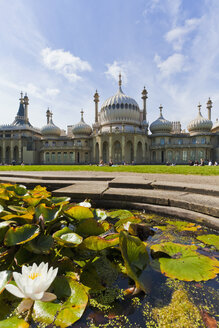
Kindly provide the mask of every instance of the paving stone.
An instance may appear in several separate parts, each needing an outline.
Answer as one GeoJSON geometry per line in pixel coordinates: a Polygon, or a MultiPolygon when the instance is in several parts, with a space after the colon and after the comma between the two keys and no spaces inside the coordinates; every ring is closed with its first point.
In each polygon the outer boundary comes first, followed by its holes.
{"type": "Polygon", "coordinates": [[[56,196],[61,196],[65,195],[70,197],[73,199],[77,199],[83,200],[86,198],[96,199],[100,199],[102,195],[102,194],[108,187],[108,183],[106,182],[92,181],[88,181],[86,182],[82,182],[59,189],[53,191],[53,195],[56,196]]]}

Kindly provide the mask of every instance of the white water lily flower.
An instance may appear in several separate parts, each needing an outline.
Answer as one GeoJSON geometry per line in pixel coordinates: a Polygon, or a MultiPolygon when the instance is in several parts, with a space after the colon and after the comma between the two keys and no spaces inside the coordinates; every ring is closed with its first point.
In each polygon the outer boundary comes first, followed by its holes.
{"type": "Polygon", "coordinates": [[[79,206],[86,207],[90,208],[91,207],[91,203],[87,201],[86,201],[79,203],[79,206]]]}
{"type": "Polygon", "coordinates": [[[128,231],[131,223],[129,220],[128,223],[127,221],[124,225],[123,223],[123,226],[126,231],[128,231]]]}
{"type": "Polygon", "coordinates": [[[107,215],[105,211],[104,210],[96,209],[96,214],[98,218],[101,218],[97,221],[102,221],[106,219],[107,217],[107,215]]]}
{"type": "Polygon", "coordinates": [[[30,299],[34,301],[36,300],[47,301],[51,301],[56,299],[56,295],[46,292],[49,287],[55,278],[58,272],[58,268],[54,269],[51,267],[48,271],[48,263],[42,262],[38,267],[35,262],[32,266],[28,267],[24,265],[22,267],[22,274],[15,272],[12,274],[17,285],[9,284],[6,285],[6,289],[11,293],[17,297],[21,298],[30,299]]]}

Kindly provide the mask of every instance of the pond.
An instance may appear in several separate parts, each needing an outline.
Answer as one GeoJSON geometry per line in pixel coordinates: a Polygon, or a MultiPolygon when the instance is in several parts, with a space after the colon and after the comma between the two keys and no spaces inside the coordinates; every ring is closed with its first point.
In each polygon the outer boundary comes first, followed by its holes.
{"type": "Polygon", "coordinates": [[[129,328],[158,327],[174,327],[185,328],[205,327],[214,328],[219,324],[219,260],[219,232],[199,224],[137,211],[96,209],[92,207],[89,201],[77,204],[71,203],[68,197],[53,197],[45,188],[38,186],[32,190],[27,190],[24,186],[1,184],[0,189],[0,304],[0,327],[61,327],[84,328],[125,327],[129,328]],[[54,272],[54,277],[42,297],[36,294],[54,272]],[[41,263],[48,263],[49,267],[57,268],[58,272],[47,271],[46,265],[41,263]],[[45,294],[55,298],[45,300],[45,294]],[[19,292],[14,291],[18,286],[19,292]],[[28,272],[24,281],[25,272],[28,272]]]}

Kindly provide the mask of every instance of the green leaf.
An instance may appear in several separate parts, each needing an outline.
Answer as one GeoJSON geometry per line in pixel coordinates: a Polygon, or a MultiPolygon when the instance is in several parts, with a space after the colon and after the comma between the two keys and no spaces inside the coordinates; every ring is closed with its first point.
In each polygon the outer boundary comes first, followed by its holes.
{"type": "MultiPolygon", "coordinates": [[[[59,286],[58,291],[59,298],[64,298],[68,297],[64,303],[58,300],[58,303],[47,302],[35,301],[34,307],[34,311],[33,315],[35,321],[48,325],[53,323],[53,325],[63,328],[68,327],[81,318],[87,305],[88,299],[85,289],[82,284],[81,284],[70,277],[63,277],[60,279],[58,279],[59,286]]],[[[54,290],[57,290],[56,286],[54,290]]]]}
{"type": "Polygon", "coordinates": [[[25,196],[27,193],[27,188],[25,186],[21,185],[14,185],[6,187],[7,190],[12,191],[15,193],[15,196],[25,196]]]}
{"type": "Polygon", "coordinates": [[[11,246],[16,245],[23,244],[35,238],[39,235],[40,231],[38,226],[34,225],[26,224],[20,227],[12,227],[7,231],[5,236],[4,243],[7,246],[11,246]]]}
{"type": "Polygon", "coordinates": [[[115,229],[119,232],[123,230],[125,230],[124,227],[124,225],[128,223],[128,222],[136,224],[139,223],[143,222],[140,220],[142,219],[137,218],[132,215],[132,217],[127,218],[123,218],[116,222],[114,226],[115,226],[115,229]]]}
{"type": "Polygon", "coordinates": [[[149,261],[148,253],[144,244],[138,237],[135,237],[128,235],[128,233],[121,231],[119,237],[120,243],[120,247],[122,255],[125,265],[128,276],[135,281],[136,287],[141,289],[146,292],[146,288],[145,285],[141,279],[141,274],[142,272],[146,267],[149,261]]]}
{"type": "Polygon", "coordinates": [[[49,254],[54,243],[53,240],[52,236],[48,235],[39,235],[34,239],[25,244],[25,248],[29,251],[36,254],[49,254]]]}
{"type": "Polygon", "coordinates": [[[82,245],[86,247],[88,249],[96,251],[100,251],[106,248],[115,246],[119,244],[119,238],[118,236],[113,238],[114,239],[106,239],[99,236],[92,236],[85,239],[84,240],[82,245]]]}
{"type": "Polygon", "coordinates": [[[93,292],[98,292],[112,286],[115,282],[118,277],[118,272],[116,267],[104,256],[99,256],[101,257],[97,257],[91,262],[89,262],[83,267],[81,276],[80,277],[80,281],[93,292]]]}
{"type": "Polygon", "coordinates": [[[161,256],[159,259],[161,273],[162,273],[171,278],[175,278],[180,280],[189,281],[204,281],[215,278],[219,271],[219,261],[214,258],[207,257],[196,252],[197,247],[193,245],[191,246],[179,244],[171,242],[167,242],[160,244],[156,244],[151,247],[151,249],[154,253],[155,257],[157,252],[161,256]],[[167,254],[169,258],[163,256],[167,254]]]}
{"type": "Polygon", "coordinates": [[[27,213],[28,210],[29,209],[21,206],[11,205],[9,205],[8,208],[13,211],[17,213],[23,214],[27,213]]]}
{"type": "Polygon", "coordinates": [[[0,243],[4,240],[5,234],[9,228],[10,224],[14,223],[12,222],[14,221],[7,221],[3,222],[0,222],[0,243]]]}
{"type": "Polygon", "coordinates": [[[89,219],[81,220],[75,232],[84,237],[93,236],[91,235],[96,236],[101,234],[105,231],[101,223],[98,223],[95,219],[91,218],[89,219]]]}
{"type": "Polygon", "coordinates": [[[40,219],[39,218],[42,214],[45,223],[48,223],[53,222],[57,220],[61,210],[61,206],[60,208],[54,207],[49,207],[44,204],[41,204],[37,206],[35,213],[36,219],[40,219]]]}
{"type": "Polygon", "coordinates": [[[212,245],[216,247],[217,250],[219,250],[219,236],[214,234],[206,234],[208,235],[204,235],[196,237],[199,240],[203,242],[208,245],[212,245]]]}
{"type": "Polygon", "coordinates": [[[1,294],[3,290],[4,290],[6,285],[10,280],[12,276],[12,273],[10,271],[6,270],[4,271],[0,271],[0,294],[1,294]]]}
{"type": "Polygon", "coordinates": [[[72,231],[70,228],[66,227],[58,231],[53,234],[53,238],[62,246],[69,247],[74,247],[82,243],[83,239],[82,237],[72,231]]]}
{"type": "Polygon", "coordinates": [[[112,218],[125,219],[131,218],[133,217],[133,213],[127,210],[116,210],[114,211],[108,212],[108,216],[112,218]]]}
{"type": "Polygon", "coordinates": [[[30,252],[23,247],[20,247],[20,248],[16,253],[14,257],[15,261],[16,261],[17,265],[21,266],[25,264],[29,264],[35,260],[36,259],[36,255],[31,252],[30,252]]]}
{"type": "Polygon", "coordinates": [[[28,322],[25,321],[25,320],[17,318],[18,317],[12,316],[14,317],[11,317],[5,320],[0,321],[0,328],[26,328],[30,327],[28,323],[28,322]]]}
{"type": "Polygon", "coordinates": [[[67,209],[64,213],[73,218],[77,220],[81,220],[93,218],[94,216],[92,212],[89,208],[81,206],[73,206],[67,209]]]}
{"type": "Polygon", "coordinates": [[[61,205],[68,204],[71,199],[70,197],[52,197],[50,200],[52,204],[59,205],[61,205]]]}

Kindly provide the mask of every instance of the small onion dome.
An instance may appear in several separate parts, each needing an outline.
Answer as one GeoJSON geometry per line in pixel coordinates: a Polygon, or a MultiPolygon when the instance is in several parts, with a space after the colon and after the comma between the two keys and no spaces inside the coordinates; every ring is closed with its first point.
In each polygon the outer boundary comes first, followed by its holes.
{"type": "Polygon", "coordinates": [[[73,126],[72,131],[73,135],[90,135],[92,133],[92,129],[89,125],[85,123],[83,117],[83,113],[84,113],[82,109],[81,114],[81,118],[80,122],[73,126]]]}
{"type": "Polygon", "coordinates": [[[216,121],[213,126],[211,130],[213,132],[219,132],[219,121],[217,117],[216,121]]]}
{"type": "Polygon", "coordinates": [[[211,120],[208,119],[203,117],[201,113],[201,106],[199,103],[198,108],[198,116],[188,124],[187,128],[190,133],[190,134],[194,134],[210,132],[211,129],[213,124],[211,120]]]}
{"type": "Polygon", "coordinates": [[[124,94],[121,87],[122,82],[121,79],[121,73],[119,76],[119,88],[117,93],[113,96],[109,98],[102,104],[100,114],[100,121],[101,125],[110,125],[108,124],[123,122],[123,123],[140,124],[140,110],[138,105],[136,101],[132,98],[124,94]]]}
{"type": "Polygon", "coordinates": [[[43,136],[50,136],[59,137],[61,134],[61,129],[54,124],[52,118],[52,114],[50,111],[50,118],[48,123],[43,128],[42,126],[41,132],[43,136]]]}
{"type": "Polygon", "coordinates": [[[159,110],[160,108],[160,117],[156,120],[150,125],[150,129],[152,133],[152,134],[161,133],[170,133],[172,129],[172,123],[164,118],[162,114],[162,108],[163,108],[160,104],[159,110]]]}

